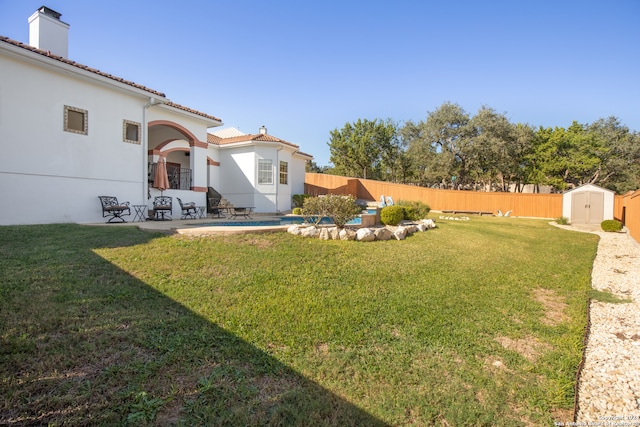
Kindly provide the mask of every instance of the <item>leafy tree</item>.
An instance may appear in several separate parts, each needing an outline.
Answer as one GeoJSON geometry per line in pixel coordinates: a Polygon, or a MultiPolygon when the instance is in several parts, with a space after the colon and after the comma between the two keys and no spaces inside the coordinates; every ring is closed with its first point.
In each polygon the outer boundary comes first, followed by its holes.
{"type": "Polygon", "coordinates": [[[492,189],[492,182],[499,181],[501,189],[507,191],[509,183],[509,178],[516,173],[513,165],[512,158],[519,155],[516,143],[515,127],[509,121],[505,115],[497,113],[492,109],[484,105],[470,121],[472,140],[468,147],[469,174],[486,189],[492,189]]]}
{"type": "Polygon", "coordinates": [[[467,147],[470,142],[469,116],[459,105],[447,102],[433,112],[429,112],[426,121],[415,124],[409,122],[405,127],[404,134],[410,137],[409,150],[421,181],[438,182],[446,186],[450,184],[456,187],[467,182],[468,164],[467,147]]]}
{"type": "Polygon", "coordinates": [[[588,130],[604,149],[600,153],[601,161],[593,172],[590,182],[598,184],[615,191],[622,193],[640,188],[640,134],[631,131],[620,123],[619,119],[613,116],[606,119],[600,119],[588,126],[588,130]]]}
{"type": "Polygon", "coordinates": [[[347,222],[354,218],[361,212],[362,208],[357,204],[354,196],[348,195],[347,196],[330,194],[329,195],[317,197],[310,197],[305,199],[301,213],[306,223],[318,225],[323,218],[327,217],[331,218],[335,225],[339,228],[343,228],[347,222]]]}
{"type": "Polygon", "coordinates": [[[319,166],[318,164],[313,161],[310,161],[306,163],[305,168],[305,172],[312,173],[326,173],[329,168],[328,166],[319,166]]]}
{"type": "Polygon", "coordinates": [[[397,126],[390,121],[359,119],[354,123],[346,123],[341,130],[335,129],[331,132],[331,138],[328,144],[330,148],[330,160],[334,165],[333,172],[341,175],[369,179],[383,179],[394,174],[395,162],[400,151],[397,138],[397,126]]]}

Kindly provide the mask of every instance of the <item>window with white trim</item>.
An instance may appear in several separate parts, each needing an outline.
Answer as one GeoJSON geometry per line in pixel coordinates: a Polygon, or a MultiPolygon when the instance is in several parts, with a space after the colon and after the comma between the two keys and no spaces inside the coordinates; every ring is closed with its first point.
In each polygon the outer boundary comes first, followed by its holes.
{"type": "Polygon", "coordinates": [[[262,159],[258,159],[258,184],[273,184],[273,171],[272,160],[262,159]]]}
{"type": "Polygon", "coordinates": [[[141,128],[141,124],[137,122],[127,120],[123,120],[123,142],[135,144],[141,144],[140,138],[141,132],[140,133],[141,128]]]}
{"type": "Polygon", "coordinates": [[[65,105],[64,108],[64,131],[80,134],[87,135],[88,133],[88,111],[83,109],[78,108],[65,105]]]}
{"type": "Polygon", "coordinates": [[[283,161],[280,161],[279,168],[279,183],[284,185],[288,184],[288,163],[283,161]]]}

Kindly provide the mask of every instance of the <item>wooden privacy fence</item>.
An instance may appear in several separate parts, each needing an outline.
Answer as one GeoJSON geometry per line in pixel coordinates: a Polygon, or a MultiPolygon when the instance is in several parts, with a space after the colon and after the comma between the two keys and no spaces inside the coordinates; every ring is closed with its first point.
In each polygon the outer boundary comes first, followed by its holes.
{"type": "MultiPolygon", "coordinates": [[[[428,204],[434,211],[480,211],[497,213],[498,209],[504,213],[511,211],[512,216],[556,219],[562,216],[563,194],[540,194],[484,192],[433,189],[416,186],[323,174],[306,173],[304,193],[313,195],[332,194],[349,194],[363,200],[379,201],[381,195],[391,196],[395,202],[402,200],[418,201],[428,204]]],[[[614,217],[624,222],[631,235],[636,241],[640,241],[640,190],[622,196],[616,195],[614,199],[614,217]]]]}
{"type": "Polygon", "coordinates": [[[312,195],[329,194],[350,194],[360,199],[376,201],[380,199],[380,195],[391,196],[395,202],[402,200],[418,201],[428,204],[433,210],[442,211],[478,211],[498,213],[498,209],[504,213],[510,210],[512,215],[524,217],[555,218],[562,216],[562,194],[534,194],[449,190],[433,189],[409,185],[384,182],[322,174],[316,174],[306,173],[305,192],[312,195]]]}

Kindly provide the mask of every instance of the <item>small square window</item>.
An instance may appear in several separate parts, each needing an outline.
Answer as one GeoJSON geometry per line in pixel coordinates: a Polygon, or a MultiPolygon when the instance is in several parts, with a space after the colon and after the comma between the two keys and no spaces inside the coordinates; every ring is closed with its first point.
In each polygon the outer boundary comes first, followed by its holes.
{"type": "Polygon", "coordinates": [[[129,143],[140,144],[141,128],[141,124],[139,123],[127,120],[123,120],[123,141],[129,143]]]}
{"type": "Polygon", "coordinates": [[[69,106],[64,106],[64,130],[68,132],[76,133],[86,135],[88,134],[88,111],[81,109],[69,106]]]}

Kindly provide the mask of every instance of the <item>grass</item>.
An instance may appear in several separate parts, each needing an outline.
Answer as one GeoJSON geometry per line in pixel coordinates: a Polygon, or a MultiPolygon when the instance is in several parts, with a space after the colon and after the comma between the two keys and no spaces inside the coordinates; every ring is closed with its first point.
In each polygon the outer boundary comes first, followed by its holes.
{"type": "Polygon", "coordinates": [[[243,235],[196,239],[147,233],[134,228],[67,225],[0,227],[0,423],[66,425],[439,425],[489,426],[548,425],[572,409],[574,379],[580,361],[590,285],[590,270],[596,252],[597,236],[551,228],[545,221],[475,217],[469,222],[438,222],[438,228],[403,240],[367,243],[311,240],[285,234],[243,235]]]}

